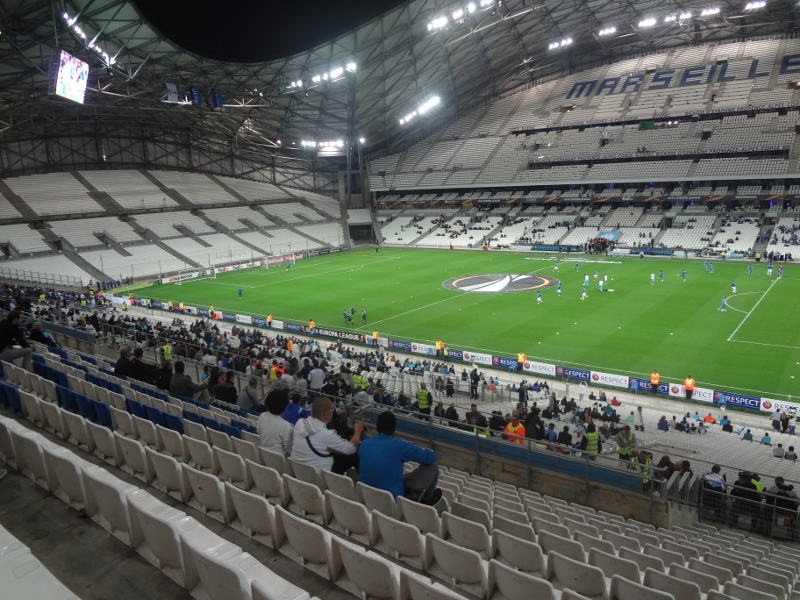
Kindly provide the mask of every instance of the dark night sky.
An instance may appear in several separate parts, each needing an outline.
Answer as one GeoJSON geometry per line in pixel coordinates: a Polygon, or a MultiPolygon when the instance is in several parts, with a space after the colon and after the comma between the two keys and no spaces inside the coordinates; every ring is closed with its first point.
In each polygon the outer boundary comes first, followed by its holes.
{"type": "Polygon", "coordinates": [[[239,62],[255,62],[284,57],[307,50],[330,40],[403,3],[403,0],[288,1],[274,0],[225,0],[213,2],[202,0],[189,2],[184,0],[135,0],[142,14],[156,29],[173,42],[191,51],[210,58],[239,62]]]}

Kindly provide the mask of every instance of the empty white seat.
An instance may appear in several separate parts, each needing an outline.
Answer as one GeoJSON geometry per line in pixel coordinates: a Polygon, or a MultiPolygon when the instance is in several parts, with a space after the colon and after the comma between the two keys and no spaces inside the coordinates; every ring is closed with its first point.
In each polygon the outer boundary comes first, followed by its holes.
{"type": "Polygon", "coordinates": [[[588,553],[592,548],[596,548],[606,553],[613,554],[615,553],[615,549],[611,542],[601,539],[597,537],[581,531],[575,531],[573,534],[573,539],[582,545],[584,551],[588,553]]]}
{"type": "Polygon", "coordinates": [[[11,434],[12,429],[16,429],[20,426],[13,420],[0,416],[0,460],[16,469],[17,468],[16,455],[11,434]]]}
{"type": "Polygon", "coordinates": [[[718,579],[714,576],[697,571],[693,569],[674,564],[671,564],[669,571],[670,575],[679,579],[697,584],[702,594],[706,593],[712,589],[717,589],[719,585],[718,579]]]}
{"type": "Polygon", "coordinates": [[[283,554],[294,560],[318,575],[330,581],[334,579],[334,567],[332,562],[331,543],[331,535],[318,525],[305,520],[297,516],[280,506],[275,506],[276,521],[280,523],[285,536],[278,549],[283,554]]]}
{"type": "Polygon", "coordinates": [[[418,569],[424,568],[425,562],[425,539],[416,527],[393,518],[378,511],[372,511],[374,543],[376,549],[381,552],[410,565],[418,569]]]}
{"type": "Polygon", "coordinates": [[[718,585],[722,585],[726,581],[732,580],[734,576],[730,570],[723,567],[711,564],[703,560],[692,558],[688,563],[688,568],[696,572],[713,577],[716,579],[718,585]]]}
{"type": "Polygon", "coordinates": [[[87,432],[84,418],[77,414],[65,410],[61,414],[66,427],[67,435],[66,440],[71,443],[88,452],[93,451],[93,443],[87,432]]]}
{"type": "Polygon", "coordinates": [[[321,474],[326,489],[330,490],[335,494],[343,498],[354,501],[358,500],[353,479],[345,475],[341,475],[330,471],[322,471],[321,474]]]}
{"type": "Polygon", "coordinates": [[[544,576],[546,569],[546,565],[543,551],[539,545],[531,541],[518,538],[506,532],[495,529],[493,533],[493,539],[494,559],[509,565],[525,573],[538,576],[544,576]]]}
{"type": "Polygon", "coordinates": [[[206,433],[208,438],[208,442],[214,447],[217,447],[227,451],[232,451],[233,449],[230,439],[230,436],[226,433],[209,428],[207,428],[206,433]]]}
{"type": "Polygon", "coordinates": [[[41,400],[34,395],[30,393],[20,390],[19,393],[20,402],[23,410],[24,417],[38,427],[42,427],[44,425],[45,421],[40,405],[41,400]]]}
{"type": "Polygon", "coordinates": [[[479,523],[475,523],[454,515],[448,512],[442,513],[442,522],[444,535],[444,539],[452,541],[462,547],[470,549],[479,553],[481,557],[488,560],[492,554],[492,546],[491,539],[485,527],[479,523]]]}
{"type": "Polygon", "coordinates": [[[399,578],[399,584],[400,586],[398,600],[464,600],[464,596],[452,591],[438,583],[433,583],[426,578],[424,579],[407,570],[401,570],[399,578]]]}
{"type": "Polygon", "coordinates": [[[324,525],[328,522],[330,517],[328,507],[320,488],[313,484],[298,479],[287,474],[283,474],[283,478],[291,499],[289,505],[289,509],[296,513],[300,514],[306,518],[324,525]]]}
{"type": "Polygon", "coordinates": [[[183,441],[183,435],[176,431],[156,424],[156,429],[160,446],[159,451],[172,457],[181,462],[185,461],[185,449],[183,441]]]}
{"type": "MultiPolygon", "coordinates": [[[[700,588],[697,583],[664,573],[664,572],[653,569],[645,569],[643,584],[648,587],[661,590],[673,595],[676,600],[700,600],[702,595],[700,588]]],[[[673,564],[670,569],[676,565],[673,564]]]]}
{"type": "Polygon", "coordinates": [[[585,553],[581,544],[566,537],[563,538],[548,531],[540,531],[537,535],[537,542],[546,554],[554,551],[577,561],[585,562],[585,553]]]}
{"type": "Polygon", "coordinates": [[[154,423],[146,419],[133,415],[133,422],[140,442],[145,445],[157,450],[161,450],[161,444],[154,423]]]}
{"type": "Polygon", "coordinates": [[[496,508],[492,522],[493,526],[493,530],[499,530],[510,534],[516,537],[531,541],[536,541],[536,535],[531,526],[519,515],[515,518],[505,518],[499,514],[496,508]]]}
{"type": "Polygon", "coordinates": [[[251,583],[251,588],[252,600],[310,600],[310,595],[305,591],[292,584],[284,579],[278,586],[272,578],[267,578],[255,577],[251,583]]]}
{"type": "Polygon", "coordinates": [[[94,445],[94,449],[93,454],[104,461],[114,466],[118,466],[120,461],[119,457],[118,448],[116,444],[113,431],[104,426],[86,421],[86,427],[94,445]]]}
{"type": "Polygon", "coordinates": [[[617,556],[612,553],[603,552],[597,548],[590,548],[588,555],[588,564],[600,568],[606,577],[611,577],[616,574],[633,581],[638,582],[642,581],[638,565],[634,562],[617,556]]]}
{"type": "Polygon", "coordinates": [[[567,557],[557,552],[552,552],[548,555],[547,566],[547,578],[557,589],[568,588],[581,594],[591,599],[602,600],[605,596],[605,585],[602,571],[598,568],[567,557]]]}
{"type": "Polygon", "coordinates": [[[231,527],[269,547],[277,548],[283,540],[283,530],[277,526],[273,507],[261,496],[245,491],[226,482],[225,487],[226,494],[235,514],[230,523],[231,527]]]}
{"type": "Polygon", "coordinates": [[[51,433],[53,433],[63,439],[66,437],[66,430],[62,415],[62,409],[57,406],[56,404],[48,402],[44,402],[39,406],[45,420],[44,429],[51,433]]]}
{"type": "Polygon", "coordinates": [[[191,497],[191,488],[187,478],[182,469],[181,464],[173,457],[156,451],[151,448],[145,448],[145,452],[147,460],[152,469],[153,477],[151,484],[157,489],[173,497],[182,502],[186,502],[191,497]]]}
{"type": "Polygon", "coordinates": [[[196,439],[184,434],[184,443],[188,459],[187,464],[192,467],[202,471],[216,475],[219,471],[219,465],[210,445],[205,441],[196,439]]]}
{"type": "Polygon", "coordinates": [[[243,459],[238,454],[225,450],[216,445],[212,448],[216,459],[220,467],[220,477],[238,487],[245,490],[249,490],[252,484],[252,479],[243,459]]]}
{"type": "Polygon", "coordinates": [[[84,510],[86,506],[86,495],[83,482],[82,467],[91,465],[67,449],[56,446],[54,447],[47,447],[43,449],[49,480],[49,490],[54,495],[72,508],[79,510],[84,510]]]}
{"type": "Polygon", "coordinates": [[[683,558],[683,562],[687,561],[691,558],[700,558],[701,553],[684,541],[679,542],[675,542],[664,540],[661,545],[662,549],[674,553],[680,554],[683,558]]]}
{"type": "Polygon", "coordinates": [[[465,504],[461,502],[452,502],[450,505],[450,512],[455,515],[460,517],[477,523],[481,523],[487,530],[491,530],[492,526],[492,520],[490,515],[487,511],[471,506],[465,504]]]}
{"type": "Polygon", "coordinates": [[[328,489],[325,493],[325,499],[327,503],[330,517],[328,524],[329,529],[345,534],[348,538],[369,546],[373,544],[374,540],[372,516],[363,504],[339,496],[328,489]]]}
{"type": "Polygon", "coordinates": [[[766,564],[760,563],[761,566],[755,566],[747,568],[746,575],[762,581],[774,583],[780,585],[786,592],[790,592],[793,586],[793,582],[797,577],[795,572],[791,570],[781,570],[772,564],[766,564]]]}
{"type": "Polygon", "coordinates": [[[198,522],[181,511],[161,502],[145,491],[137,489],[128,493],[127,498],[133,549],[148,562],[156,567],[179,585],[184,586],[184,577],[180,532],[202,526],[198,522]]]}
{"type": "MultiPolygon", "coordinates": [[[[704,562],[710,565],[719,567],[731,572],[733,576],[739,576],[744,570],[744,565],[739,561],[733,560],[726,557],[723,557],[711,552],[710,552],[703,557],[703,562],[704,562]]],[[[692,562],[698,559],[690,559],[692,562]]],[[[723,582],[721,579],[720,581],[721,585],[723,582]]]]}
{"type": "Polygon", "coordinates": [[[372,511],[378,511],[393,518],[397,516],[397,511],[395,499],[391,493],[385,490],[380,489],[358,482],[356,486],[358,494],[365,506],[372,511]]]}
{"type": "Polygon", "coordinates": [[[399,596],[399,568],[374,554],[339,538],[333,538],[332,543],[333,561],[335,565],[341,565],[341,570],[336,574],[335,583],[342,588],[360,598],[364,598],[393,600],[399,596]]]}
{"type": "Polygon", "coordinates": [[[769,593],[756,590],[739,584],[732,581],[727,581],[724,587],[723,592],[728,595],[739,600],[775,600],[775,596],[769,593]]]}
{"type": "Polygon", "coordinates": [[[133,416],[124,410],[121,410],[114,407],[110,407],[113,428],[115,432],[130,438],[136,439],[138,438],[138,434],[133,423],[133,416]]]}
{"type": "Polygon", "coordinates": [[[665,565],[676,564],[681,565],[685,564],[684,556],[682,554],[670,551],[650,544],[646,544],[643,549],[643,553],[652,556],[662,559],[665,565]]]}
{"type": "Polygon", "coordinates": [[[83,467],[84,488],[86,493],[86,512],[87,516],[126,544],[131,546],[130,535],[130,527],[126,494],[138,488],[113,476],[103,469],[97,466],[83,467]]]}
{"type": "Polygon", "coordinates": [[[252,479],[253,485],[251,491],[259,493],[264,495],[270,503],[284,506],[288,504],[290,498],[282,477],[278,471],[270,467],[259,464],[249,459],[245,459],[245,463],[252,479]]]}
{"type": "Polygon", "coordinates": [[[737,583],[743,586],[773,595],[778,600],[786,600],[786,589],[774,581],[767,581],[761,578],[754,577],[749,574],[743,574],[736,578],[737,583]]]}
{"type": "Polygon", "coordinates": [[[312,466],[290,458],[288,458],[287,461],[293,477],[299,480],[314,485],[324,492],[325,486],[320,470],[312,466]]]}
{"type": "Polygon", "coordinates": [[[146,483],[150,483],[153,478],[153,473],[152,466],[147,459],[145,452],[145,446],[137,440],[131,439],[120,435],[115,432],[114,435],[120,459],[120,466],[122,470],[133,475],[146,483]]]}
{"type": "Polygon", "coordinates": [[[188,503],[205,514],[223,523],[228,523],[232,517],[233,511],[227,500],[222,482],[214,475],[190,467],[182,463],[182,469],[192,490],[192,495],[188,503]]]}
{"type": "Polygon", "coordinates": [[[38,434],[23,427],[9,427],[10,439],[13,446],[16,468],[24,475],[43,489],[48,490],[50,478],[48,472],[43,451],[45,447],[50,447],[54,445],[38,434]]]}
{"type": "Polygon", "coordinates": [[[200,441],[206,442],[208,441],[207,430],[205,426],[199,423],[183,419],[183,435],[200,441]]]}
{"type": "Polygon", "coordinates": [[[649,568],[664,572],[665,568],[664,562],[658,557],[631,550],[623,547],[619,551],[618,555],[622,558],[635,562],[639,567],[640,571],[643,571],[649,568]]]}
{"type": "Polygon", "coordinates": [[[671,594],[644,586],[636,582],[631,581],[620,576],[614,575],[611,580],[610,593],[610,600],[676,600],[671,594]]]}
{"type": "Polygon", "coordinates": [[[264,465],[272,468],[276,470],[280,473],[293,473],[291,472],[287,458],[282,454],[259,447],[262,459],[261,461],[264,465]]]}
{"type": "Polygon", "coordinates": [[[449,584],[478,597],[485,597],[488,592],[488,567],[477,552],[460,547],[431,534],[426,534],[425,539],[426,548],[425,565],[425,572],[433,576],[444,580],[449,584]]]}
{"type": "Polygon", "coordinates": [[[261,464],[261,455],[258,446],[252,442],[235,437],[230,438],[233,450],[244,459],[249,459],[257,463],[261,464]]]}
{"type": "Polygon", "coordinates": [[[417,527],[421,533],[432,533],[442,537],[442,528],[441,519],[437,510],[432,506],[425,505],[408,499],[399,495],[396,500],[397,508],[398,512],[404,521],[417,527]]]}
{"type": "Polygon", "coordinates": [[[552,584],[546,580],[516,570],[496,560],[490,560],[488,570],[488,600],[529,600],[533,598],[540,600],[552,600],[555,596],[552,584]]]}
{"type": "Polygon", "coordinates": [[[641,546],[638,540],[624,535],[608,531],[604,531],[602,535],[603,539],[610,542],[618,551],[622,546],[638,552],[641,551],[641,546]]]}

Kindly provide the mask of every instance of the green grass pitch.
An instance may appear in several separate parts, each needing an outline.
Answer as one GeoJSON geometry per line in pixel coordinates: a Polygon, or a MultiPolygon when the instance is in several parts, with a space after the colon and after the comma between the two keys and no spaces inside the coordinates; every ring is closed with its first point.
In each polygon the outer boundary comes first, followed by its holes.
{"type": "MultiPolygon", "coordinates": [[[[303,322],[314,319],[319,326],[347,329],[342,313],[347,308],[357,308],[351,329],[370,334],[376,328],[382,336],[424,342],[440,338],[453,348],[511,356],[523,350],[531,359],[645,377],[655,367],[667,381],[680,381],[690,373],[700,385],[771,397],[800,396],[800,266],[786,266],[783,279],[767,278],[766,263],[755,263],[750,277],[745,263],[714,262],[714,274],[707,273],[701,260],[594,257],[617,264],[581,263],[577,272],[573,263],[561,261],[557,272],[550,257],[525,253],[487,252],[383,248],[378,254],[372,248],[299,260],[293,268],[253,269],[219,275],[217,279],[149,287],[136,292],[141,296],[257,316],[272,313],[275,319],[303,322]],[[539,274],[557,278],[563,284],[560,298],[553,286],[542,291],[543,303],[537,305],[536,292],[474,293],[447,289],[441,284],[450,278],[483,273],[539,274]],[[593,279],[585,301],[579,300],[584,274],[608,276],[611,292],[599,293],[593,279]],[[368,324],[361,327],[361,308],[368,310],[368,324]],[[724,296],[729,296],[727,313],[718,310],[724,296]],[[737,295],[731,295],[731,282],[737,283],[737,295]],[[656,272],[656,285],[650,286],[651,273],[656,272]],[[678,274],[686,268],[686,283],[678,274]],[[664,283],[657,279],[663,268],[664,283]]],[[[576,259],[562,254],[559,259],[576,259]]]]}

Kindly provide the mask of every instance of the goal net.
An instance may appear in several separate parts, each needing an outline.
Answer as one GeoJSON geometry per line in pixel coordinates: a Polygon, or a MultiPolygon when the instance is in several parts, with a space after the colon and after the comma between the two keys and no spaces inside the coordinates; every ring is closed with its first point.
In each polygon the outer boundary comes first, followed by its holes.
{"type": "Polygon", "coordinates": [[[176,274],[165,277],[160,281],[163,284],[173,283],[181,286],[184,282],[198,281],[204,279],[217,279],[216,268],[204,268],[202,269],[186,269],[178,271],[176,274]]]}

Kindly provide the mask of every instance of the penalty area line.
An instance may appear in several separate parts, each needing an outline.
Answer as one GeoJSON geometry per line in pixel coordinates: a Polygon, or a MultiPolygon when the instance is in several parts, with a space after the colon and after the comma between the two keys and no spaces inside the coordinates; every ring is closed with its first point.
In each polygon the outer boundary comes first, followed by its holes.
{"type": "Polygon", "coordinates": [[[733,338],[740,329],[759,305],[764,299],[771,290],[777,283],[781,279],[775,279],[756,302],[752,308],[748,311],[734,330],[728,337],[727,340],[728,342],[733,341],[733,338]]]}

